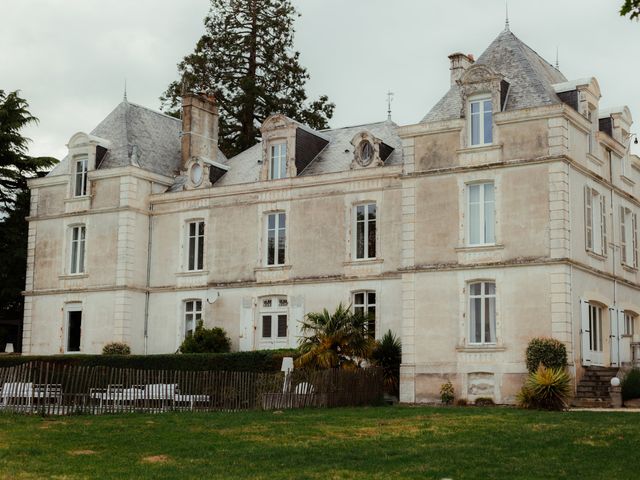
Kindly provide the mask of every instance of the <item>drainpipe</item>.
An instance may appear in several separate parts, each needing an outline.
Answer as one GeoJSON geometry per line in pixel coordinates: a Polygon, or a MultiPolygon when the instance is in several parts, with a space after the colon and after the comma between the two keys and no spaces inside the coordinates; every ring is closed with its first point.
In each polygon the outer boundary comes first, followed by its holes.
{"type": "MultiPolygon", "coordinates": [[[[616,233],[616,229],[614,226],[615,210],[614,205],[613,182],[612,151],[608,149],[609,164],[610,184],[611,219],[612,219],[611,239],[613,240],[616,233]]],[[[616,244],[614,241],[611,247],[612,255],[613,293],[613,307],[617,308],[617,286],[616,263],[616,244]]],[[[619,330],[616,340],[618,343],[618,357],[616,361],[618,368],[620,368],[620,344],[619,340],[621,332],[619,330]]],[[[610,330],[612,322],[618,322],[617,313],[610,310],[610,316],[615,313],[616,317],[614,319],[610,318],[610,330]]],[[[610,332],[610,339],[613,340],[613,337],[610,332]]],[[[611,350],[611,344],[610,346],[610,352],[611,350]]]]}
{"type": "MultiPolygon", "coordinates": [[[[152,245],[153,223],[153,206],[151,203],[149,206],[148,235],[147,256],[146,288],[145,299],[144,326],[144,354],[148,354],[148,330],[149,310],[150,288],[151,255],[152,245]]],[[[153,191],[153,184],[152,189],[153,191]]]]}

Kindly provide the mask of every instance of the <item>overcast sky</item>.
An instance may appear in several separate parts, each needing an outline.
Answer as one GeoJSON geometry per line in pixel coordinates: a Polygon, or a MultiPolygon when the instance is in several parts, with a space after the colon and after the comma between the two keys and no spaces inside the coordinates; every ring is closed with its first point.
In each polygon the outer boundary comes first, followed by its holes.
{"type": "MultiPolygon", "coordinates": [[[[62,158],[66,152],[65,144],[74,132],[91,130],[122,100],[124,79],[128,79],[128,100],[158,110],[160,95],[177,74],[176,63],[191,50],[203,32],[203,19],[209,8],[209,0],[3,0],[0,9],[0,88],[6,91],[21,90],[41,124],[27,130],[33,155],[50,155],[62,158]]],[[[336,105],[332,128],[386,119],[386,91],[394,91],[393,118],[399,124],[416,123],[446,91],[449,83],[448,54],[457,51],[479,55],[505,26],[505,0],[390,0],[293,0],[302,15],[296,25],[296,47],[301,53],[301,62],[312,75],[307,87],[310,98],[326,93],[336,105]]],[[[596,76],[602,89],[601,106],[628,105],[640,124],[640,51],[640,24],[618,16],[619,0],[513,0],[509,1],[510,30],[552,64],[558,47],[560,68],[568,79],[596,76]]]]}

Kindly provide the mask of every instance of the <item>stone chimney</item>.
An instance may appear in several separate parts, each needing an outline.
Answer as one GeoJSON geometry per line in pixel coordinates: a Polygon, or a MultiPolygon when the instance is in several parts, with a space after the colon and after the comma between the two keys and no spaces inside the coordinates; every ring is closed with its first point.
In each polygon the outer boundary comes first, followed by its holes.
{"type": "Polygon", "coordinates": [[[466,55],[460,52],[456,52],[448,56],[450,60],[451,81],[451,85],[454,85],[462,76],[465,70],[472,65],[475,61],[473,55],[469,54],[466,55]]]}
{"type": "Polygon", "coordinates": [[[189,93],[182,96],[182,112],[181,169],[185,169],[189,160],[195,157],[200,157],[215,161],[217,152],[218,134],[218,124],[219,114],[215,99],[212,94],[199,93],[195,94],[189,93]]]}

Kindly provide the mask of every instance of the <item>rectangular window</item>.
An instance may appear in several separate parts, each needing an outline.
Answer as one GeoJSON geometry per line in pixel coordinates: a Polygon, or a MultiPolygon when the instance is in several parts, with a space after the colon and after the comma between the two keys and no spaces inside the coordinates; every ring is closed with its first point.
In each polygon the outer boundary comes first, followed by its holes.
{"type": "Polygon", "coordinates": [[[66,352],[81,352],[81,338],[82,310],[69,310],[67,313],[67,339],[66,352]]]}
{"type": "Polygon", "coordinates": [[[85,269],[85,242],[86,230],[84,225],[71,227],[70,260],[69,274],[77,274],[84,273],[85,269]]]}
{"type": "Polygon", "coordinates": [[[286,231],[286,213],[272,213],[267,216],[267,265],[285,265],[286,231]]]}
{"type": "Polygon", "coordinates": [[[494,183],[480,183],[478,184],[471,184],[467,186],[468,195],[468,245],[474,245],[495,244],[495,208],[494,187],[494,183]]]}
{"type": "Polygon", "coordinates": [[[637,268],[638,264],[637,239],[637,215],[627,208],[620,206],[620,226],[621,230],[620,234],[621,248],[621,262],[626,265],[632,267],[637,268]]]}
{"type": "Polygon", "coordinates": [[[377,219],[377,209],[376,204],[367,204],[363,205],[359,205],[355,207],[356,221],[356,237],[355,241],[356,247],[356,259],[371,259],[376,258],[376,241],[377,229],[376,225],[377,219]]]}
{"type": "Polygon", "coordinates": [[[623,335],[629,336],[633,336],[635,314],[631,312],[624,312],[624,328],[623,335]]]}
{"type": "Polygon", "coordinates": [[[286,143],[281,143],[277,144],[271,145],[270,152],[269,175],[269,179],[277,179],[286,178],[287,175],[286,170],[286,165],[287,147],[286,143]]]}
{"type": "Polygon", "coordinates": [[[287,315],[285,314],[281,314],[277,316],[278,323],[277,328],[277,337],[281,338],[286,337],[287,337],[287,315]]]}
{"type": "Polygon", "coordinates": [[[85,196],[87,193],[87,182],[88,160],[86,156],[84,157],[80,157],[75,160],[75,177],[74,196],[78,197],[81,196],[85,196]]]}
{"type": "Polygon", "coordinates": [[[366,330],[370,337],[375,337],[376,315],[376,291],[362,291],[360,292],[354,292],[353,297],[353,305],[354,313],[367,316],[366,326],[366,330]]]}
{"type": "Polygon", "coordinates": [[[469,285],[469,307],[470,343],[479,344],[492,344],[496,343],[496,287],[494,282],[477,282],[469,285]]]}
{"type": "Polygon", "coordinates": [[[471,146],[482,145],[487,145],[492,143],[492,99],[480,99],[470,102],[470,119],[471,141],[471,146]]]}
{"type": "Polygon", "coordinates": [[[263,315],[262,318],[262,337],[265,338],[271,338],[272,336],[272,319],[271,315],[263,315]]]}
{"type": "Polygon", "coordinates": [[[184,316],[184,333],[185,338],[190,335],[194,333],[196,328],[203,317],[202,312],[202,300],[188,300],[183,304],[185,305],[184,316]]]}
{"type": "Polygon", "coordinates": [[[585,245],[587,250],[602,255],[607,255],[607,238],[606,205],[606,199],[604,195],[600,195],[595,189],[585,186],[585,245]]]}
{"type": "Polygon", "coordinates": [[[190,271],[196,271],[204,269],[204,248],[205,226],[205,221],[194,221],[187,224],[188,238],[187,269],[190,271]]]}

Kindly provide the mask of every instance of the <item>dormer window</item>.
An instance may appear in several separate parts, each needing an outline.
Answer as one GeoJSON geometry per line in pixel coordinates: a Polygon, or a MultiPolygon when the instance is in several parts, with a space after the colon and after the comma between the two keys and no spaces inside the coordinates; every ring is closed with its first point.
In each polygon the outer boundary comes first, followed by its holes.
{"type": "Polygon", "coordinates": [[[492,144],[493,139],[492,122],[493,109],[492,100],[488,95],[487,97],[472,98],[469,103],[470,115],[470,127],[471,145],[474,146],[488,145],[492,144]]]}
{"type": "Polygon", "coordinates": [[[372,162],[374,155],[374,148],[370,141],[365,140],[361,143],[360,148],[360,153],[359,157],[360,161],[359,163],[363,166],[368,166],[372,162]]]}
{"type": "Polygon", "coordinates": [[[88,161],[88,156],[80,156],[75,158],[74,187],[74,196],[76,197],[85,196],[87,193],[87,183],[88,161]]]}
{"type": "Polygon", "coordinates": [[[287,177],[287,166],[286,162],[287,152],[287,143],[280,143],[272,144],[270,150],[269,179],[281,179],[287,177]]]}

